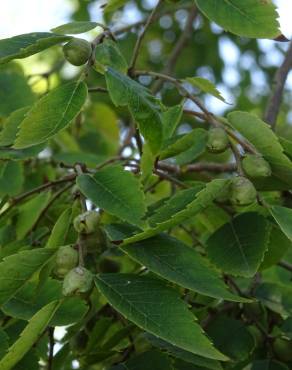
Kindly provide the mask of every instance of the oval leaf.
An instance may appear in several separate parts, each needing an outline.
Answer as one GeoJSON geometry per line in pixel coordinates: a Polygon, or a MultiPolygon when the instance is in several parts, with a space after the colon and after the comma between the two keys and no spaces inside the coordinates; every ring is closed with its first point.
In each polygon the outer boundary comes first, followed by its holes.
{"type": "Polygon", "coordinates": [[[273,39],[279,36],[281,33],[279,29],[278,14],[275,7],[271,1],[255,0],[196,0],[197,5],[202,12],[211,20],[215,22],[225,29],[237,35],[253,38],[268,38],[273,39]]]}
{"type": "Polygon", "coordinates": [[[14,145],[14,149],[21,149],[45,142],[67,126],[78,114],[81,110],[87,98],[87,85],[83,82],[73,82],[60,86],[49,93],[38,101],[27,114],[25,118],[21,123],[17,138],[14,145]]]}
{"type": "Polygon", "coordinates": [[[177,239],[163,234],[122,248],[128,255],[152,271],[168,280],[178,284],[185,288],[198,292],[205,295],[220,299],[225,299],[233,301],[246,301],[246,299],[236,296],[229,292],[216,270],[211,268],[206,259],[200,256],[200,254],[177,239]]]}
{"type": "Polygon", "coordinates": [[[121,313],[128,319],[143,329],[181,348],[204,357],[221,360],[227,360],[227,358],[213,347],[212,343],[208,340],[200,326],[195,323],[195,318],[187,308],[187,304],[183,301],[179,299],[178,293],[160,281],[153,278],[128,274],[109,274],[104,274],[98,275],[95,280],[97,287],[113,307],[121,313]]]}
{"type": "Polygon", "coordinates": [[[57,44],[63,43],[71,38],[70,36],[65,36],[52,33],[42,32],[35,32],[33,33],[24,34],[5,39],[0,40],[0,64],[6,63],[14,59],[19,59],[27,57],[37,53],[57,44]]]}
{"type": "Polygon", "coordinates": [[[41,267],[47,263],[52,256],[55,251],[54,250],[46,249],[41,248],[41,249],[28,250],[17,253],[6,258],[0,263],[0,306],[6,302],[16,294],[34,274],[35,272],[39,271],[41,267]]]}
{"type": "Polygon", "coordinates": [[[77,179],[77,184],[82,193],[92,201],[95,205],[128,222],[135,225],[141,226],[144,224],[141,220],[146,211],[144,196],[139,182],[131,172],[123,170],[123,168],[118,166],[110,166],[98,171],[95,175],[80,175],[77,179]]]}
{"type": "Polygon", "coordinates": [[[237,276],[252,277],[256,272],[263,259],[266,250],[268,246],[269,234],[269,229],[268,224],[264,217],[256,213],[243,213],[224,225],[213,234],[207,241],[207,252],[210,259],[215,265],[226,273],[229,273],[237,276]]]}
{"type": "Polygon", "coordinates": [[[55,28],[51,29],[52,32],[59,34],[79,34],[84,33],[93,29],[97,27],[99,25],[95,22],[85,21],[76,21],[74,22],[70,22],[66,24],[64,24],[55,28]]]}

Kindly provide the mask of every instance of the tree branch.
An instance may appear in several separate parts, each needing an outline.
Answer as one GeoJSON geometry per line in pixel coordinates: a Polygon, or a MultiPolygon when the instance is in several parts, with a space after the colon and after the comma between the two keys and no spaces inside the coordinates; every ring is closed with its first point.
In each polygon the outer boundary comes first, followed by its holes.
{"type": "Polygon", "coordinates": [[[129,69],[129,74],[134,70],[135,66],[139,53],[143,40],[148,29],[151,24],[154,20],[156,13],[163,1],[164,0],[159,0],[156,6],[155,6],[147,20],[145,25],[141,33],[138,37],[136,44],[134,48],[134,52],[133,53],[132,58],[129,69]]]}
{"type": "Polygon", "coordinates": [[[267,123],[270,124],[273,129],[275,128],[277,119],[279,113],[282,100],[283,93],[286,81],[289,73],[292,67],[292,41],[291,43],[283,62],[279,69],[277,71],[274,80],[274,85],[272,90],[272,94],[269,100],[267,108],[265,114],[264,118],[267,123]]]}

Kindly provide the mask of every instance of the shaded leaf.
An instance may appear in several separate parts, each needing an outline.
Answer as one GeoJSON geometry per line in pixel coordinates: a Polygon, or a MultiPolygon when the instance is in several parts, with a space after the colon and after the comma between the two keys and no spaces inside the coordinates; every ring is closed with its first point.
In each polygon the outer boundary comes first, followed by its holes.
{"type": "Polygon", "coordinates": [[[47,205],[49,201],[51,196],[50,192],[44,192],[34,197],[19,207],[19,213],[17,218],[16,227],[16,232],[18,239],[23,238],[31,229],[47,205]]]}
{"type": "Polygon", "coordinates": [[[48,249],[44,249],[40,249],[28,250],[19,252],[4,259],[0,264],[0,305],[6,302],[10,299],[24,286],[27,281],[31,279],[34,274],[42,268],[50,259],[53,255],[54,251],[48,249]]]}
{"type": "Polygon", "coordinates": [[[207,250],[208,256],[213,263],[224,272],[239,276],[250,277],[254,275],[262,261],[268,245],[269,235],[269,229],[268,224],[264,217],[256,213],[243,213],[221,227],[207,240],[207,250]]]}
{"type": "MultiPolygon", "coordinates": [[[[53,301],[58,300],[63,298],[62,291],[62,283],[53,279],[49,279],[42,285],[41,289],[37,289],[37,283],[33,282],[28,283],[11,299],[3,305],[2,309],[5,314],[9,316],[23,320],[29,320],[44,306],[53,301]]],[[[51,324],[53,326],[60,326],[69,325],[78,322],[87,312],[88,308],[85,302],[78,297],[70,297],[63,300],[52,319],[51,324]]]]}
{"type": "Polygon", "coordinates": [[[25,117],[25,115],[28,111],[31,108],[27,107],[25,107],[17,110],[10,114],[10,115],[5,122],[2,130],[0,133],[0,146],[5,146],[12,145],[14,142],[16,138],[20,123],[22,122],[25,117]]]}
{"type": "Polygon", "coordinates": [[[181,104],[169,108],[164,112],[162,114],[163,134],[163,138],[164,142],[171,138],[175,132],[179,124],[182,117],[183,111],[183,104],[181,104]]]}
{"type": "Polygon", "coordinates": [[[190,132],[186,134],[173,137],[169,140],[165,142],[164,143],[163,148],[160,153],[159,156],[161,160],[168,158],[177,156],[181,153],[193,148],[195,143],[196,146],[196,142],[200,140],[202,135],[202,129],[195,129],[190,132]]]}
{"type": "Polygon", "coordinates": [[[249,332],[244,324],[240,321],[228,317],[223,315],[223,316],[218,317],[208,325],[207,330],[206,328],[208,334],[212,339],[217,347],[232,359],[237,361],[241,361],[247,358],[251,354],[255,347],[255,342],[253,336],[249,332]]]}
{"type": "Polygon", "coordinates": [[[274,206],[269,208],[269,210],[271,214],[280,227],[284,234],[292,241],[292,226],[291,228],[292,222],[292,209],[280,206],[274,206]]]}
{"type": "Polygon", "coordinates": [[[204,357],[221,360],[227,360],[227,358],[215,349],[205,335],[199,325],[195,323],[195,317],[188,311],[187,306],[179,297],[178,293],[159,280],[150,277],[127,274],[109,274],[101,274],[96,277],[95,282],[97,287],[113,307],[121,313],[128,319],[143,329],[181,348],[204,357]]]}
{"type": "Polygon", "coordinates": [[[168,280],[178,284],[183,287],[200,293],[209,296],[220,299],[225,299],[233,301],[246,301],[245,299],[237,296],[229,292],[216,270],[209,265],[207,260],[203,258],[200,254],[177,239],[161,234],[161,235],[127,246],[121,248],[125,252],[141,264],[157,274],[168,280]]]}
{"type": "MultiPolygon", "coordinates": [[[[8,65],[0,66],[0,83],[1,87],[0,92],[0,117],[6,117],[13,112],[19,109],[33,104],[35,100],[35,96],[25,77],[22,69],[19,65],[13,62],[8,65]]],[[[0,145],[8,145],[0,143],[0,145]]]]}
{"type": "Polygon", "coordinates": [[[60,304],[60,301],[55,301],[50,303],[44,307],[32,317],[28,324],[20,335],[19,339],[10,347],[8,353],[2,358],[0,362],[0,366],[1,370],[10,370],[14,365],[18,363],[34,344],[45,329],[54,315],[60,304]]]}
{"type": "Polygon", "coordinates": [[[146,239],[179,224],[200,212],[210,205],[221,192],[224,187],[229,183],[228,180],[216,179],[206,185],[203,190],[199,191],[202,188],[191,188],[177,193],[172,198],[159,208],[157,209],[155,214],[149,217],[147,221],[151,227],[148,229],[131,237],[127,238],[123,241],[123,245],[132,243],[146,239]]]}

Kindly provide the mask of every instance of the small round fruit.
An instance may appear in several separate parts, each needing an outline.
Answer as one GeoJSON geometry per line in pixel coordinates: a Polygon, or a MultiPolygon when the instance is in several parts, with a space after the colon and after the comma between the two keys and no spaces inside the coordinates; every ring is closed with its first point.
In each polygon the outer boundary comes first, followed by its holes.
{"type": "Polygon", "coordinates": [[[273,348],[275,353],[279,360],[281,360],[285,362],[289,362],[292,361],[292,341],[280,338],[278,338],[274,341],[273,346],[273,348]]]}
{"type": "Polygon", "coordinates": [[[242,161],[242,166],[245,173],[248,177],[253,178],[267,177],[271,176],[271,168],[268,162],[262,157],[258,155],[248,154],[247,154],[242,161]]]}
{"type": "Polygon", "coordinates": [[[68,272],[64,279],[63,284],[63,289],[62,291],[64,296],[79,295],[85,294],[89,292],[91,289],[93,285],[93,276],[91,272],[83,267],[76,267],[68,272]]]}
{"type": "Polygon", "coordinates": [[[56,256],[56,265],[54,271],[55,275],[61,278],[63,278],[72,268],[76,267],[76,266],[78,262],[78,253],[75,249],[70,246],[64,246],[59,248],[57,253],[56,256]]]}
{"type": "Polygon", "coordinates": [[[99,214],[95,211],[88,211],[79,215],[75,218],[73,222],[75,230],[79,233],[88,234],[95,232],[99,224],[100,218],[99,214]]]}
{"type": "Polygon", "coordinates": [[[228,136],[223,128],[217,127],[209,130],[208,134],[207,147],[208,151],[212,153],[220,153],[224,152],[227,148],[229,144],[229,141],[228,136]]]}
{"type": "Polygon", "coordinates": [[[256,202],[257,192],[254,186],[251,181],[244,177],[240,176],[233,178],[230,187],[230,199],[232,204],[238,206],[246,206],[256,202]]]}
{"type": "Polygon", "coordinates": [[[90,57],[92,51],[91,44],[87,41],[83,39],[78,38],[74,38],[71,40],[63,46],[63,52],[65,57],[67,61],[76,66],[80,66],[86,63],[90,57]]]}

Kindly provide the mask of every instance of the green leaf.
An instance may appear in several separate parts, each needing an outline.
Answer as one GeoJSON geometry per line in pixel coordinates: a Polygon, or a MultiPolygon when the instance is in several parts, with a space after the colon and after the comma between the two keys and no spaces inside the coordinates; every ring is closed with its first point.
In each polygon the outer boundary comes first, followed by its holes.
{"type": "Polygon", "coordinates": [[[9,346],[9,338],[5,331],[1,328],[0,329],[0,358],[2,358],[8,350],[9,346]]]}
{"type": "Polygon", "coordinates": [[[181,153],[174,157],[175,162],[179,165],[183,165],[194,161],[195,160],[204,153],[206,149],[206,145],[208,136],[208,132],[204,129],[198,128],[199,129],[194,129],[196,130],[196,134],[194,137],[193,145],[187,150],[181,153]]]}
{"type": "Polygon", "coordinates": [[[41,267],[47,263],[53,255],[54,251],[47,249],[36,249],[30,250],[22,251],[16,254],[10,256],[4,259],[0,264],[0,306],[6,302],[10,299],[24,286],[27,281],[31,279],[34,274],[41,269],[41,267]]]}
{"type": "Polygon", "coordinates": [[[33,147],[18,150],[11,148],[0,148],[0,159],[8,160],[23,160],[28,159],[34,157],[36,157],[38,153],[40,153],[45,147],[44,143],[33,147]]]}
{"type": "Polygon", "coordinates": [[[232,359],[236,361],[243,361],[251,354],[255,347],[255,342],[253,337],[246,328],[245,324],[240,321],[230,318],[223,315],[218,317],[208,325],[207,330],[206,328],[208,334],[212,339],[217,347],[232,359]]]}
{"type": "Polygon", "coordinates": [[[105,39],[102,43],[98,44],[95,49],[95,58],[94,69],[103,74],[107,68],[105,67],[110,67],[117,71],[122,73],[126,73],[128,66],[127,62],[118,47],[117,43],[110,39],[105,39]]]}
{"type": "Polygon", "coordinates": [[[58,34],[79,34],[87,32],[97,27],[99,25],[95,22],[85,21],[73,21],[75,22],[70,22],[62,25],[55,28],[51,29],[52,32],[58,34]]]}
{"type": "Polygon", "coordinates": [[[200,138],[201,140],[202,129],[198,128],[199,129],[195,129],[190,132],[186,134],[173,137],[164,143],[163,148],[164,149],[160,152],[159,157],[161,160],[179,155],[181,153],[193,148],[196,143],[200,138]]]}
{"type": "Polygon", "coordinates": [[[257,271],[263,259],[266,250],[268,246],[269,234],[269,225],[264,217],[256,213],[248,212],[238,216],[218,229],[207,241],[207,252],[210,259],[215,265],[226,273],[232,274],[236,276],[252,277],[257,271]]]}
{"type": "Polygon", "coordinates": [[[214,84],[210,81],[204,78],[200,77],[190,77],[185,79],[185,81],[189,83],[193,86],[201,90],[202,92],[210,94],[215,97],[224,102],[226,102],[226,101],[214,84]]]}
{"type": "Polygon", "coordinates": [[[260,267],[260,270],[263,270],[277,264],[282,258],[288,250],[292,245],[292,243],[276,224],[271,224],[270,238],[269,241],[267,251],[265,254],[264,259],[260,267]]]}
{"type": "Polygon", "coordinates": [[[68,208],[60,215],[51,232],[48,240],[46,246],[46,248],[57,248],[57,247],[65,245],[65,241],[70,227],[72,216],[72,207],[68,208]]]}
{"type": "Polygon", "coordinates": [[[255,292],[255,296],[260,302],[271,310],[283,316],[292,316],[292,290],[291,286],[277,283],[263,283],[258,286],[255,292]]]}
{"type": "Polygon", "coordinates": [[[181,120],[183,112],[183,104],[181,104],[169,108],[164,112],[162,114],[163,134],[163,138],[164,142],[165,142],[172,137],[176,130],[181,120]]]}
{"type": "Polygon", "coordinates": [[[109,67],[105,73],[107,85],[111,99],[116,106],[128,106],[130,111],[138,125],[141,133],[148,142],[151,149],[154,154],[158,152],[161,146],[162,142],[163,127],[162,123],[161,106],[159,100],[150,94],[149,90],[132,79],[109,67]]]}
{"type": "Polygon", "coordinates": [[[21,162],[10,161],[3,164],[0,168],[0,196],[2,197],[6,195],[13,196],[17,195],[21,190],[23,185],[24,179],[23,166],[21,162]]]}
{"type": "MultiPolygon", "coordinates": [[[[31,88],[28,84],[27,80],[20,65],[13,62],[8,65],[2,66],[0,64],[0,83],[1,87],[0,92],[0,117],[6,117],[13,112],[20,108],[33,104],[35,100],[35,96],[31,88]]],[[[7,145],[1,143],[0,145],[7,145]]]]}
{"type": "Polygon", "coordinates": [[[204,357],[221,360],[227,360],[227,358],[215,349],[205,335],[199,325],[195,323],[195,317],[188,311],[186,303],[179,299],[178,293],[159,280],[150,277],[127,274],[102,274],[97,276],[95,280],[97,287],[106,298],[112,306],[127,318],[143,329],[181,348],[204,357]]]}
{"type": "Polygon", "coordinates": [[[237,296],[229,292],[216,270],[209,265],[207,260],[203,258],[200,254],[177,239],[163,234],[128,246],[122,247],[122,250],[128,254],[132,258],[155,273],[168,280],[178,284],[183,287],[205,295],[220,299],[225,299],[233,301],[246,301],[245,299],[237,296]]]}
{"type": "Polygon", "coordinates": [[[280,227],[284,234],[292,241],[292,226],[291,228],[292,222],[292,209],[280,206],[274,206],[269,208],[269,210],[271,214],[280,227]]]}
{"type": "Polygon", "coordinates": [[[232,126],[234,128],[250,142],[255,146],[255,147],[270,164],[274,175],[288,184],[292,185],[292,163],[287,156],[283,153],[283,149],[279,142],[278,138],[272,130],[270,126],[256,116],[249,113],[236,111],[228,114],[228,120],[232,126]]]}
{"type": "Polygon", "coordinates": [[[9,370],[13,368],[13,366],[17,364],[29,350],[34,344],[48,325],[54,315],[60,304],[60,301],[55,301],[50,303],[44,307],[32,317],[28,324],[20,335],[19,339],[10,347],[8,353],[2,358],[0,362],[0,366],[1,370],[9,370]]]}
{"type": "Polygon", "coordinates": [[[16,232],[18,239],[23,238],[31,229],[47,205],[49,201],[51,196],[50,192],[44,192],[34,197],[19,207],[19,213],[17,218],[16,227],[16,232]]]}
{"type": "Polygon", "coordinates": [[[238,35],[253,38],[268,38],[273,39],[280,35],[279,24],[277,19],[278,15],[276,8],[271,1],[253,0],[195,0],[198,7],[210,20],[218,24],[224,29],[238,35]]]}
{"type": "Polygon", "coordinates": [[[26,114],[30,108],[29,107],[25,107],[17,110],[10,114],[10,115],[7,119],[4,124],[4,127],[0,133],[0,146],[8,146],[13,144],[16,138],[18,130],[19,130],[20,123],[24,120],[26,114]]]}
{"type": "Polygon", "coordinates": [[[140,162],[141,177],[141,181],[144,185],[148,183],[148,182],[151,178],[152,173],[153,175],[154,165],[156,160],[156,156],[154,156],[148,144],[144,143],[143,147],[142,151],[143,150],[140,162]]]}
{"type": "Polygon", "coordinates": [[[94,175],[80,175],[77,179],[77,184],[82,193],[88,198],[97,206],[118,217],[125,221],[135,225],[141,226],[144,224],[141,220],[146,211],[144,196],[139,182],[131,172],[125,170],[119,166],[109,166],[100,170],[94,175]]]}
{"type": "Polygon", "coordinates": [[[42,32],[35,32],[33,33],[24,34],[5,39],[0,40],[0,64],[6,63],[14,59],[18,59],[25,58],[32,55],[49,48],[53,46],[64,42],[72,38],[68,36],[64,36],[52,33],[42,32]]]}
{"type": "Polygon", "coordinates": [[[172,361],[166,354],[161,352],[157,350],[151,350],[147,351],[133,357],[129,360],[116,366],[110,368],[110,370],[152,370],[156,369],[163,370],[175,370],[172,365],[172,361]]]}
{"type": "Polygon", "coordinates": [[[107,3],[107,4],[104,10],[107,14],[107,12],[111,12],[116,10],[125,5],[128,1],[129,0],[108,0],[107,3]]]}
{"type": "MultiPolygon", "coordinates": [[[[41,289],[37,289],[37,282],[29,282],[11,299],[3,305],[2,309],[5,314],[12,317],[23,320],[29,320],[44,306],[53,301],[63,299],[62,290],[62,282],[51,279],[49,279],[42,285],[41,289]]],[[[51,326],[63,326],[72,324],[77,322],[83,318],[87,311],[88,307],[85,301],[78,297],[69,297],[62,301],[51,322],[51,326]]]]}
{"type": "Polygon", "coordinates": [[[145,332],[144,337],[154,346],[168,352],[173,356],[186,362],[190,364],[198,366],[200,370],[201,368],[205,368],[213,370],[221,370],[223,369],[219,361],[210,359],[196,355],[192,353],[179,348],[163,340],[158,338],[151,334],[145,332]]]}
{"type": "Polygon", "coordinates": [[[288,366],[276,360],[272,360],[266,359],[268,360],[256,360],[252,362],[253,363],[244,368],[244,370],[264,370],[262,369],[271,370],[289,370],[288,366]]]}
{"type": "Polygon", "coordinates": [[[158,209],[156,211],[147,221],[151,227],[142,232],[128,238],[123,241],[123,245],[133,243],[148,238],[177,225],[194,216],[198,213],[202,211],[211,204],[212,204],[214,199],[222,192],[222,190],[229,182],[228,180],[216,179],[206,185],[203,190],[199,191],[202,188],[192,188],[177,193],[158,209]]]}
{"type": "Polygon", "coordinates": [[[80,112],[87,98],[87,85],[83,82],[72,82],[60,86],[50,92],[39,100],[31,109],[27,114],[24,120],[22,121],[14,147],[16,149],[26,148],[46,141],[56,135],[59,131],[64,129],[80,112]]]}

